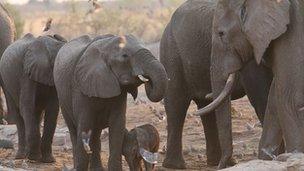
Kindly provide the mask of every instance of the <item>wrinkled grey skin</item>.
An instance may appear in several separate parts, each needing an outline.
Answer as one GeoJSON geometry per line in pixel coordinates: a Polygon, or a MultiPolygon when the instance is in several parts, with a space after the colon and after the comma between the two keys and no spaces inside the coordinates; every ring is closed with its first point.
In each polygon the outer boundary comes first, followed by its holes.
{"type": "Polygon", "coordinates": [[[126,102],[127,92],[131,93],[135,99],[137,95],[137,87],[143,82],[138,79],[138,75],[143,75],[151,81],[145,83],[146,91],[148,98],[154,102],[160,101],[163,97],[167,86],[167,76],[164,68],[158,60],[132,36],[125,36],[125,38],[112,35],[97,36],[94,40],[87,36],[83,36],[73,40],[68,43],[60,50],[56,59],[54,70],[54,79],[63,115],[69,129],[73,147],[74,166],[78,171],[87,170],[89,165],[91,170],[103,170],[100,158],[100,136],[102,129],[109,127],[109,141],[110,153],[108,165],[108,170],[115,171],[122,170],[122,147],[124,136],[125,124],[126,102]],[[93,152],[89,155],[86,151],[81,137],[91,131],[92,132],[89,141],[90,148],[93,152]]]}
{"type": "MultiPolygon", "coordinates": [[[[177,9],[165,30],[161,41],[160,58],[166,69],[169,79],[168,90],[165,97],[165,106],[167,117],[168,128],[167,147],[167,151],[163,166],[176,169],[182,169],[186,168],[182,153],[182,133],[185,116],[191,100],[194,100],[198,108],[202,108],[211,102],[204,97],[212,91],[210,73],[210,67],[215,68],[217,64],[211,65],[210,61],[212,45],[212,25],[214,12],[217,1],[199,0],[189,0],[183,4],[177,9]]],[[[260,121],[263,123],[264,114],[267,102],[268,93],[272,77],[271,71],[264,66],[257,66],[254,60],[246,62],[246,66],[239,73],[239,78],[232,95],[232,99],[236,99],[244,96],[246,91],[251,103],[254,107],[260,121]]],[[[222,108],[218,110],[218,116],[213,112],[201,118],[204,128],[206,139],[207,151],[206,149],[208,165],[217,165],[221,157],[221,153],[225,154],[227,147],[232,148],[230,108],[222,108]],[[220,131],[220,140],[218,137],[218,128],[226,128],[225,135],[220,131]],[[220,144],[219,140],[226,141],[230,144],[220,144]],[[229,113],[228,118],[224,115],[229,113]],[[224,145],[221,151],[221,145],[224,145]]],[[[227,100],[230,104],[230,100],[227,100]]]]}
{"type": "Polygon", "coordinates": [[[51,146],[56,124],[59,107],[57,95],[54,84],[53,77],[53,67],[56,55],[65,42],[56,39],[50,36],[41,36],[37,38],[30,34],[24,35],[24,37],[10,45],[5,51],[0,62],[0,71],[3,83],[3,87],[7,102],[9,113],[13,116],[17,126],[18,134],[18,150],[16,155],[16,159],[22,159],[27,157],[31,160],[46,162],[54,162],[55,160],[52,154],[52,150],[51,146]],[[40,124],[43,111],[45,113],[44,118],[44,126],[42,138],[40,134],[40,124]]]}
{"type": "Polygon", "coordinates": [[[154,168],[154,164],[149,163],[144,160],[139,151],[141,147],[142,148],[152,153],[157,153],[159,148],[160,139],[159,134],[155,127],[149,124],[145,124],[145,125],[140,126],[133,129],[128,132],[128,130],[125,130],[125,135],[123,145],[123,154],[129,166],[130,171],[138,171],[142,170],[141,162],[143,161],[145,166],[146,171],[152,171],[154,168]]]}
{"type": "MultiPolygon", "coordinates": [[[[9,15],[7,11],[3,6],[0,2],[0,5],[0,44],[0,56],[2,56],[2,55],[5,50],[14,40],[16,35],[15,34],[15,27],[12,19],[9,15]]],[[[0,116],[3,115],[3,111],[2,100],[0,97],[0,116]]],[[[12,115],[8,115],[6,119],[10,123],[14,122],[10,116],[12,115]]]]}
{"type": "MultiPolygon", "coordinates": [[[[214,95],[218,95],[221,91],[229,74],[233,73],[241,69],[245,63],[254,57],[257,63],[261,63],[263,58],[268,62],[272,69],[274,76],[270,89],[269,96],[264,122],[264,127],[259,146],[259,158],[264,159],[271,159],[264,151],[274,155],[278,154],[278,148],[282,140],[282,135],[285,142],[287,152],[291,152],[295,151],[300,152],[304,152],[304,129],[303,110],[300,110],[304,103],[304,79],[303,75],[304,53],[304,36],[303,32],[304,26],[304,18],[303,14],[304,6],[304,2],[299,0],[283,0],[279,1],[273,0],[220,0],[216,8],[213,27],[213,47],[211,61],[212,65],[217,66],[211,69],[213,91],[214,95]]],[[[222,147],[226,147],[220,163],[220,168],[227,166],[227,162],[232,153],[232,148],[227,148],[231,145],[226,142],[228,144],[221,144],[222,147]]],[[[228,112],[217,114],[230,119],[229,107],[230,109],[230,103],[227,99],[217,112],[227,111],[228,112]]],[[[222,124],[227,126],[221,128],[219,135],[225,137],[228,133],[228,124],[224,122],[222,124]]]]}

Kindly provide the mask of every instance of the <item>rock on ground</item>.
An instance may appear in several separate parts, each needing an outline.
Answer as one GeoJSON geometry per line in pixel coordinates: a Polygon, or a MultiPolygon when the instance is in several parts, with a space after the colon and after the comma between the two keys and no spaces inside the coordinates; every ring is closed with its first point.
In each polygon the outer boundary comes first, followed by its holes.
{"type": "Polygon", "coordinates": [[[3,171],[26,171],[28,170],[14,168],[8,168],[1,166],[0,165],[0,170],[3,171]]]}
{"type": "Polygon", "coordinates": [[[280,155],[276,158],[277,159],[272,161],[254,160],[250,161],[246,163],[242,163],[233,167],[225,169],[222,170],[225,171],[304,171],[304,154],[302,153],[296,153],[294,154],[288,153],[280,155]]]}

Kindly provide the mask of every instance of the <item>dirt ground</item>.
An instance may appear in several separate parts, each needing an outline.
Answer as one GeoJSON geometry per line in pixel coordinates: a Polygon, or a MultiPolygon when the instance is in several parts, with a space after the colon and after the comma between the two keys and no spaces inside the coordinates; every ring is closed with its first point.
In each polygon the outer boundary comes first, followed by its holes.
{"type": "MultiPolygon", "coordinates": [[[[253,109],[250,105],[246,97],[233,102],[233,121],[234,157],[240,162],[256,159],[258,141],[261,134],[261,129],[258,121],[253,109]]],[[[162,162],[164,157],[167,132],[166,129],[166,121],[163,103],[152,103],[148,101],[143,91],[140,91],[139,97],[136,102],[131,98],[128,99],[127,124],[128,129],[131,129],[137,126],[147,123],[153,124],[158,130],[160,134],[161,142],[159,153],[159,162],[157,165],[156,170],[169,170],[162,167],[162,162]]],[[[205,149],[206,151],[204,133],[200,118],[193,116],[192,113],[197,109],[194,103],[189,109],[184,128],[183,137],[183,152],[187,164],[188,170],[215,170],[215,168],[207,167],[206,162],[205,149]]],[[[65,165],[70,168],[72,167],[72,153],[70,148],[66,149],[61,146],[54,146],[53,151],[56,159],[56,163],[52,164],[31,163],[27,161],[17,160],[13,160],[15,151],[13,150],[2,150],[0,153],[0,161],[1,165],[8,166],[14,165],[17,168],[27,168],[26,170],[56,171],[62,170],[64,164],[65,165]]],[[[101,153],[104,166],[106,166],[108,155],[108,138],[107,133],[103,133],[102,138],[102,153],[101,153]]],[[[65,125],[62,116],[59,116],[58,127],[62,129],[65,125]]],[[[128,170],[128,166],[123,160],[124,170],[128,170]]]]}
{"type": "MultiPolygon", "coordinates": [[[[240,162],[256,159],[258,141],[261,134],[261,129],[258,121],[253,109],[250,105],[246,97],[233,102],[233,123],[234,157],[236,159],[240,162]]],[[[136,102],[130,97],[128,101],[127,120],[127,128],[131,129],[137,126],[147,123],[153,124],[158,130],[160,134],[161,141],[159,161],[155,170],[169,170],[162,167],[162,162],[164,157],[167,131],[166,130],[166,121],[163,103],[154,103],[148,102],[142,87],[136,102]]],[[[203,127],[199,118],[191,114],[196,110],[195,104],[191,104],[186,119],[183,135],[183,152],[187,164],[188,170],[215,170],[215,168],[207,167],[206,162],[205,149],[206,151],[203,127]]],[[[56,163],[52,164],[31,163],[27,161],[18,160],[14,160],[14,150],[4,150],[0,151],[0,161],[1,165],[11,167],[13,164],[15,168],[26,168],[26,170],[51,171],[61,171],[64,165],[70,168],[72,167],[72,153],[70,148],[65,148],[61,146],[53,146],[53,152],[56,159],[56,163]]],[[[106,131],[102,136],[102,153],[101,153],[104,166],[106,167],[108,155],[108,137],[106,131]]],[[[65,126],[62,116],[59,116],[58,128],[64,128],[65,126]]],[[[128,170],[128,166],[123,160],[124,170],[128,170]]]]}

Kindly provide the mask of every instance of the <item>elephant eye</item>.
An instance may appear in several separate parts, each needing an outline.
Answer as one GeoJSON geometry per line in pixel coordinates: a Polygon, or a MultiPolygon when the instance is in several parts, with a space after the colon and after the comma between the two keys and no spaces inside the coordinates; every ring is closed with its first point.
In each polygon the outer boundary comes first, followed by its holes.
{"type": "Polygon", "coordinates": [[[127,58],[130,57],[126,54],[123,54],[122,56],[123,58],[127,58]]]}
{"type": "Polygon", "coordinates": [[[244,23],[246,19],[246,8],[245,4],[243,4],[240,11],[240,17],[242,22],[244,23]]]}

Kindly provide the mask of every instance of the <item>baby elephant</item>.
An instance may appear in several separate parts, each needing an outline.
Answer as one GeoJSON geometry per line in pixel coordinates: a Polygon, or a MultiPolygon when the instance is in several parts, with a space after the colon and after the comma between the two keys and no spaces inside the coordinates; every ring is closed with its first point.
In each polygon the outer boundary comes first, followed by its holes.
{"type": "Polygon", "coordinates": [[[142,159],[144,162],[144,164],[147,171],[151,171],[154,169],[154,165],[157,161],[157,154],[159,147],[160,137],[159,139],[159,134],[155,127],[149,124],[145,124],[145,125],[140,126],[133,129],[129,132],[126,130],[123,146],[123,153],[131,171],[135,171],[142,170],[141,163],[142,159]]]}
{"type": "Polygon", "coordinates": [[[55,58],[60,48],[64,45],[66,41],[60,35],[35,37],[31,34],[27,34],[22,38],[9,46],[4,52],[0,63],[1,83],[3,87],[7,102],[7,105],[9,114],[13,116],[17,126],[18,134],[18,150],[16,156],[17,159],[22,159],[27,157],[31,160],[46,162],[54,162],[55,160],[52,154],[52,150],[51,146],[59,110],[59,104],[53,78],[53,69],[55,58]],[[44,111],[44,126],[42,138],[40,135],[40,125],[42,114],[44,111]]]}

